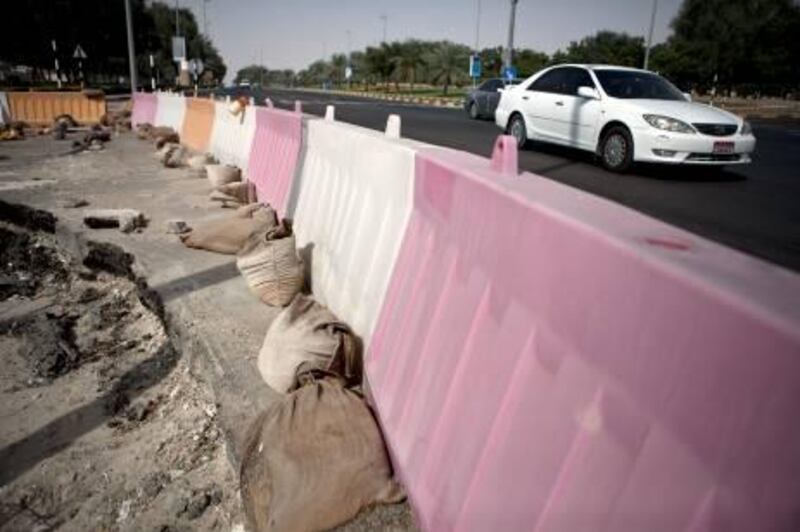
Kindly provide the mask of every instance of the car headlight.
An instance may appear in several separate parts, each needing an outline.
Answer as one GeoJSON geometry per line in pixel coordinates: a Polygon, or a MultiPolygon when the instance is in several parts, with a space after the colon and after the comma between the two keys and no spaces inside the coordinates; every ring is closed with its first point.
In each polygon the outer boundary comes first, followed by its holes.
{"type": "Polygon", "coordinates": [[[752,134],[752,128],[751,124],[747,121],[743,121],[740,131],[741,136],[742,135],[748,135],[752,134]]]}
{"type": "Polygon", "coordinates": [[[688,124],[679,120],[665,116],[646,114],[642,116],[651,126],[658,129],[667,131],[691,134],[695,134],[695,129],[688,124]]]}

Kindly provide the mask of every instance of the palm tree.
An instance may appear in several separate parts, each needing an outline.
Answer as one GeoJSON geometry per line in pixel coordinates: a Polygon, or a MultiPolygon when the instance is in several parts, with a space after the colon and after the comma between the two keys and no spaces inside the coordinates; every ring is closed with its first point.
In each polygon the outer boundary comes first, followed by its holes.
{"type": "Polygon", "coordinates": [[[416,79],[416,72],[419,67],[425,66],[425,62],[423,49],[424,49],[423,43],[414,39],[410,39],[400,44],[396,54],[393,58],[396,70],[407,78],[405,79],[410,82],[412,92],[416,79]]]}
{"type": "Polygon", "coordinates": [[[394,71],[394,67],[389,54],[389,48],[385,42],[379,47],[368,47],[366,51],[366,61],[368,72],[379,80],[384,82],[388,88],[389,79],[394,71]]]}
{"type": "Polygon", "coordinates": [[[443,84],[443,93],[446,95],[450,86],[455,82],[463,79],[467,72],[468,66],[467,64],[469,51],[464,52],[465,47],[456,45],[450,42],[445,41],[438,44],[432,53],[425,59],[429,67],[433,82],[443,84]]]}

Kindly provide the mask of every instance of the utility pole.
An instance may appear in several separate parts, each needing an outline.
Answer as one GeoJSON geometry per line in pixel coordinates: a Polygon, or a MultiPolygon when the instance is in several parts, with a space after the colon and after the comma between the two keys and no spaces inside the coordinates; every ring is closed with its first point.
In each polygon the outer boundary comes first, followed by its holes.
{"type": "Polygon", "coordinates": [[[130,0],[124,0],[125,4],[127,36],[129,66],[130,68],[130,77],[131,93],[134,94],[137,88],[137,69],[135,61],[135,53],[133,35],[133,29],[132,16],[130,4],[130,0]]]}
{"type": "Polygon", "coordinates": [[[477,54],[479,51],[479,37],[480,29],[481,7],[481,0],[477,0],[476,18],[475,41],[475,45],[474,49],[477,54]]]}
{"type": "Polygon", "coordinates": [[[507,48],[505,51],[505,57],[504,66],[508,68],[512,66],[513,62],[514,34],[516,8],[518,0],[511,0],[511,7],[509,23],[508,34],[507,48]]]}
{"type": "Polygon", "coordinates": [[[653,0],[653,7],[651,16],[646,49],[645,54],[644,65],[644,69],[647,70],[649,65],[649,60],[652,43],[653,34],[656,15],[657,12],[658,0],[653,0]]]}
{"type": "Polygon", "coordinates": [[[387,39],[387,31],[388,17],[386,14],[383,14],[378,17],[382,20],[383,26],[383,36],[382,43],[386,43],[387,39]]]}
{"type": "Polygon", "coordinates": [[[175,0],[175,18],[176,32],[176,36],[180,36],[179,15],[179,0],[175,0]]]}

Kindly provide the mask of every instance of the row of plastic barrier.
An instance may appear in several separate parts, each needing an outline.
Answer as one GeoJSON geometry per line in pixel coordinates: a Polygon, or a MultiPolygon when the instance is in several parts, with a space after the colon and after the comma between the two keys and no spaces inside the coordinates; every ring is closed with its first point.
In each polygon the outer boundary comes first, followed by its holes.
{"type": "Polygon", "coordinates": [[[253,133],[239,132],[217,112],[212,130],[250,140],[248,178],[255,183],[260,197],[293,219],[299,247],[310,263],[313,293],[364,338],[368,387],[397,471],[406,486],[420,525],[426,530],[792,530],[800,513],[800,426],[795,421],[800,384],[800,276],[723,247],[610,202],[532,174],[518,175],[514,140],[501,136],[491,159],[399,139],[399,118],[391,117],[385,134],[333,121],[332,108],[325,120],[258,106],[253,114],[253,133]]]}

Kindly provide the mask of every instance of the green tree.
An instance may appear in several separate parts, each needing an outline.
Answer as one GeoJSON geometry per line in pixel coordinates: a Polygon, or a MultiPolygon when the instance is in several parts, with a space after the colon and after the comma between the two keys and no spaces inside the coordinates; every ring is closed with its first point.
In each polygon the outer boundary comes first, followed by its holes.
{"type": "Polygon", "coordinates": [[[248,65],[238,70],[233,80],[234,84],[238,84],[243,81],[247,81],[252,84],[259,83],[263,80],[269,80],[269,72],[267,68],[261,65],[248,65]]]}
{"type": "Polygon", "coordinates": [[[586,37],[579,41],[572,41],[565,51],[558,51],[553,55],[552,63],[583,63],[606,64],[636,67],[642,67],[645,51],[643,38],[631,36],[627,34],[609,31],[601,31],[593,36],[586,37]]]}
{"type": "Polygon", "coordinates": [[[405,80],[410,83],[412,91],[417,78],[417,71],[426,64],[424,56],[425,45],[422,41],[411,39],[403,42],[396,48],[394,57],[392,59],[394,63],[395,71],[399,73],[405,80]]]}
{"type": "Polygon", "coordinates": [[[781,92],[781,88],[796,87],[800,80],[800,42],[797,37],[800,33],[800,6],[791,0],[738,0],[734,2],[719,0],[685,0],[672,24],[674,34],[654,58],[654,63],[669,73],[709,85],[716,74],[722,87],[744,86],[781,92]],[[670,62],[677,59],[677,65],[670,62]]]}
{"type": "Polygon", "coordinates": [[[431,82],[442,84],[442,90],[445,95],[448,93],[449,87],[455,83],[460,83],[466,80],[468,72],[468,65],[470,52],[469,48],[463,45],[457,45],[451,42],[446,41],[438,44],[432,52],[427,56],[426,61],[430,68],[431,82]]]}
{"type": "Polygon", "coordinates": [[[387,87],[389,80],[395,69],[395,65],[390,54],[390,50],[385,42],[380,47],[367,47],[366,52],[365,59],[368,75],[377,82],[385,83],[387,87]]]}
{"type": "Polygon", "coordinates": [[[517,51],[514,55],[514,62],[517,67],[520,77],[523,78],[530,76],[543,68],[549,64],[550,59],[548,55],[544,53],[525,48],[517,51]]]}
{"type": "MultiPolygon", "coordinates": [[[[120,77],[127,77],[129,73],[124,2],[119,1],[97,0],[20,0],[3,4],[3,29],[0,33],[0,60],[33,67],[36,81],[44,81],[52,71],[55,57],[59,60],[61,72],[74,82],[78,75],[77,62],[72,56],[75,46],[80,45],[88,56],[83,66],[88,81],[97,84],[116,84],[120,77]],[[51,40],[56,40],[58,49],[55,54],[51,47],[51,40]]],[[[171,38],[175,30],[175,10],[163,3],[131,0],[137,70],[143,86],[152,73],[170,84],[175,79],[176,69],[171,56],[171,38]],[[151,70],[148,59],[152,53],[156,64],[155,71],[151,70]]],[[[189,9],[180,9],[179,14],[181,21],[181,34],[186,37],[188,55],[202,60],[217,81],[225,76],[225,64],[210,40],[199,32],[193,15],[189,9]]]]}

